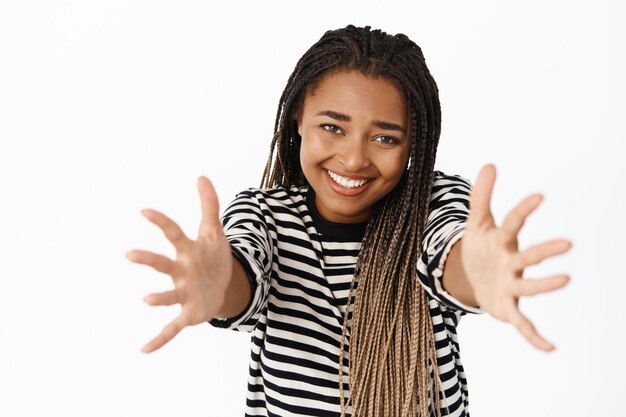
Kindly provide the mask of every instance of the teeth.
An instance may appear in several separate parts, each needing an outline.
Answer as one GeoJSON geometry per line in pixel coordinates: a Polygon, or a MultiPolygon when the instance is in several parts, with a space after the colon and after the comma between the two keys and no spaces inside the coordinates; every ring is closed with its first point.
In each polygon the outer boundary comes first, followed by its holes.
{"type": "Polygon", "coordinates": [[[343,177],[333,172],[328,170],[329,176],[336,182],[340,185],[346,188],[354,188],[359,187],[366,183],[368,181],[367,179],[361,180],[354,180],[343,177]]]}

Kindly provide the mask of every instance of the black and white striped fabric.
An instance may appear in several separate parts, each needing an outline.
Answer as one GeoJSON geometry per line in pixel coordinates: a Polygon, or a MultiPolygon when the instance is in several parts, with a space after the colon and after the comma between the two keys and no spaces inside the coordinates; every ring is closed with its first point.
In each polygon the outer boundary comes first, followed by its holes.
{"type": "MultiPolygon", "coordinates": [[[[340,416],[338,370],[341,334],[348,293],[366,224],[341,224],[329,222],[322,218],[315,207],[313,188],[303,187],[262,189],[251,188],[238,194],[224,212],[223,225],[234,255],[241,261],[253,285],[253,299],[244,312],[233,319],[215,318],[209,322],[214,326],[252,333],[246,412],[246,416],[340,416]]],[[[438,370],[441,381],[442,415],[468,416],[468,391],[455,327],[465,313],[482,313],[481,308],[464,305],[445,291],[441,284],[444,263],[452,245],[462,237],[469,207],[470,182],[462,177],[435,171],[423,252],[418,264],[418,279],[427,292],[437,348],[438,370]]],[[[343,370],[345,395],[349,397],[348,382],[348,352],[346,351],[343,370]]],[[[346,345],[350,345],[348,328],[346,345]]]]}

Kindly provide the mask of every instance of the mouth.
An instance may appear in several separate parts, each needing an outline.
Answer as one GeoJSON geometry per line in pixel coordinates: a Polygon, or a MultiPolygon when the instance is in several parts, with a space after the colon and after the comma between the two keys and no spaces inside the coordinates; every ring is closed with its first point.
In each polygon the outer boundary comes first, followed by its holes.
{"type": "Polygon", "coordinates": [[[344,177],[332,171],[325,169],[324,171],[330,187],[332,189],[339,194],[345,196],[355,196],[366,190],[370,185],[373,179],[372,178],[354,179],[344,177]]]}

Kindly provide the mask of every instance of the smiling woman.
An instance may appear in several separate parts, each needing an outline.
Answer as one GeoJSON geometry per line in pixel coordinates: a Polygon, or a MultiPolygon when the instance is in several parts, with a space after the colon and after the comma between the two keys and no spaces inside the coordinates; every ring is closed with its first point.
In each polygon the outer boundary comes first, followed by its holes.
{"type": "Polygon", "coordinates": [[[162,347],[183,328],[206,320],[216,327],[252,332],[246,416],[423,416],[468,416],[468,386],[460,355],[456,327],[463,314],[488,312],[498,319],[511,322],[534,345],[547,351],[552,348],[517,309],[518,297],[554,290],[568,283],[566,275],[531,281],[520,280],[522,268],[569,249],[567,242],[549,242],[522,253],[517,250],[517,233],[539,201],[535,195],[523,201],[506,219],[501,228],[496,227],[489,208],[495,173],[493,165],[484,167],[473,190],[469,180],[434,169],[441,124],[438,90],[419,47],[404,35],[351,26],[328,32],[300,58],[280,99],[269,157],[260,186],[241,192],[226,208],[220,225],[216,193],[206,177],[198,180],[204,216],[197,241],[190,241],[175,223],[156,212],[147,213],[177,248],[177,260],[135,251],[129,257],[171,275],[177,289],[148,297],[152,305],[182,304],[183,312],[146,346],[147,353],[162,347]]]}
{"type": "Polygon", "coordinates": [[[409,117],[404,93],[393,83],[384,78],[367,76],[357,71],[342,71],[326,75],[313,90],[309,91],[305,97],[301,114],[297,122],[301,141],[300,159],[303,173],[316,193],[315,204],[321,215],[328,220],[339,223],[358,223],[367,221],[370,217],[375,203],[382,199],[397,185],[405,171],[411,145],[407,135],[409,117]]]}

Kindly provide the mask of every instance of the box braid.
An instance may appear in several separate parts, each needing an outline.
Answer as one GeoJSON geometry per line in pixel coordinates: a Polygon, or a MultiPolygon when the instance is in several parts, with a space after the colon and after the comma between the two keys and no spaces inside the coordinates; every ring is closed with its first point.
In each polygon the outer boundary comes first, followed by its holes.
{"type": "Polygon", "coordinates": [[[328,31],[299,60],[280,98],[270,153],[262,178],[261,187],[308,185],[299,162],[301,136],[297,133],[297,121],[301,114],[305,96],[314,90],[323,77],[338,71],[358,71],[370,77],[384,77],[404,91],[411,116],[411,147],[407,167],[398,185],[375,205],[364,236],[355,269],[343,323],[339,363],[338,385],[340,392],[341,415],[346,416],[348,407],[352,405],[354,417],[381,416],[440,416],[440,387],[433,330],[427,296],[416,276],[417,261],[422,251],[422,239],[427,219],[436,153],[440,134],[441,116],[437,86],[427,67],[420,47],[403,34],[391,35],[381,31],[350,25],[341,29],[328,31]],[[344,366],[349,364],[350,397],[345,399],[344,366]],[[346,329],[350,316],[352,320],[348,359],[343,357],[347,350],[346,329]]]}

